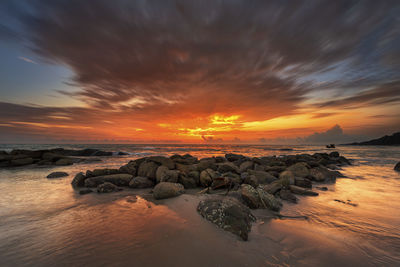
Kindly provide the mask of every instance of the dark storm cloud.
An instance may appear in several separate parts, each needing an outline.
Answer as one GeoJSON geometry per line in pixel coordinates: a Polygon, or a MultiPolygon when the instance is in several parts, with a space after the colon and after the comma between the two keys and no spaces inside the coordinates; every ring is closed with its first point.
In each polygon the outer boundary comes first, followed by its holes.
{"type": "MultiPolygon", "coordinates": [[[[89,1],[56,1],[27,1],[29,5],[27,13],[19,12],[18,16],[23,24],[32,49],[42,56],[44,60],[67,65],[74,71],[73,82],[82,88],[79,93],[63,92],[83,99],[91,105],[108,109],[120,108],[121,103],[134,99],[123,106],[134,110],[156,108],[171,110],[172,104],[177,111],[190,109],[195,113],[224,112],[242,111],[246,114],[265,118],[292,113],[308,92],[317,88],[313,83],[301,81],[302,76],[332,70],[332,65],[349,59],[354,69],[363,62],[365,55],[376,49],[377,39],[392,43],[397,40],[393,30],[397,7],[393,9],[397,2],[385,1],[168,1],[89,1]],[[381,29],[382,24],[388,25],[386,29],[381,29]]],[[[393,44],[386,52],[398,52],[393,44]]],[[[375,55],[382,60],[384,55],[375,55]]]]}

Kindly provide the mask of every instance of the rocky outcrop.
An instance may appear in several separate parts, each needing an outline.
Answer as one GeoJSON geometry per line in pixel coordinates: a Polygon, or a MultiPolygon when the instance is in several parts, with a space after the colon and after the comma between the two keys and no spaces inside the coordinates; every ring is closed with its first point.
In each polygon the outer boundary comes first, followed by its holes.
{"type": "Polygon", "coordinates": [[[155,186],[153,190],[153,195],[155,199],[162,199],[174,197],[178,196],[184,193],[184,188],[182,184],[176,183],[165,182],[161,182],[155,186]]]}
{"type": "Polygon", "coordinates": [[[249,209],[237,200],[231,197],[218,197],[216,196],[200,201],[197,210],[201,216],[224,230],[232,233],[240,237],[244,241],[248,240],[248,235],[251,230],[251,225],[256,219],[251,213],[249,209]]]}
{"type": "Polygon", "coordinates": [[[111,183],[117,186],[128,186],[133,177],[132,175],[128,174],[112,174],[110,175],[98,176],[94,177],[90,177],[86,179],[85,179],[84,183],[86,187],[96,187],[101,184],[106,182],[111,183]]]}
{"type": "Polygon", "coordinates": [[[49,174],[46,178],[57,178],[69,176],[69,174],[65,172],[53,172],[49,174]]]}

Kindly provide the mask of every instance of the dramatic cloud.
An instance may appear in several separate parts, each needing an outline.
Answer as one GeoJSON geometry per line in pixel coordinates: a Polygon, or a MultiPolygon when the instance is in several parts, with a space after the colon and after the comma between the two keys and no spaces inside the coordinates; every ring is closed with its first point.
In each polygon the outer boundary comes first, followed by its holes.
{"type": "MultiPolygon", "coordinates": [[[[39,123],[75,126],[80,125],[97,128],[100,115],[107,122],[133,127],[132,131],[164,130],[178,138],[182,135],[192,135],[209,143],[220,139],[213,134],[232,133],[231,140],[247,121],[257,125],[274,118],[299,115],[306,106],[311,118],[318,120],[332,117],[341,113],[331,109],[366,107],[399,102],[399,63],[392,59],[400,54],[400,43],[398,23],[399,5],[392,1],[249,1],[245,0],[223,1],[203,1],[157,0],[153,1],[99,0],[95,2],[71,0],[38,0],[18,2],[6,0],[3,5],[14,15],[18,25],[5,21],[0,24],[0,36],[18,34],[43,61],[66,66],[73,71],[70,83],[75,86],[74,91],[59,90],[64,96],[78,98],[86,104],[85,108],[59,109],[55,108],[18,106],[0,114],[4,121],[39,123]],[[16,113],[15,109],[29,109],[31,115],[21,119],[16,113]],[[215,123],[215,115],[224,119],[236,116],[232,122],[215,123]],[[325,93],[333,90],[340,96],[324,98],[325,93]],[[14,24],[15,33],[10,30],[14,24]]],[[[320,139],[319,135],[309,138],[320,139]]]]}

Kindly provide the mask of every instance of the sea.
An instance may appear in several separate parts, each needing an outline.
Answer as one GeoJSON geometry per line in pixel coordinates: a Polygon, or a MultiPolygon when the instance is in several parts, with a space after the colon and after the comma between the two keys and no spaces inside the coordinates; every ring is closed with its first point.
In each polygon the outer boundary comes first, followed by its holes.
{"type": "Polygon", "coordinates": [[[45,149],[61,147],[68,149],[92,148],[114,152],[113,156],[101,158],[100,162],[82,163],[59,167],[20,167],[0,170],[0,266],[354,266],[400,266],[400,173],[393,170],[395,164],[400,161],[400,147],[378,146],[338,146],[334,149],[328,149],[321,145],[242,145],[128,144],[96,144],[52,145],[0,145],[0,150],[25,149],[45,149]],[[153,201],[149,189],[125,189],[118,193],[80,195],[71,187],[70,182],[76,173],[97,168],[116,168],[136,158],[155,155],[190,154],[199,158],[236,153],[252,157],[327,152],[335,151],[352,160],[352,165],[340,169],[345,177],[337,179],[336,183],[314,184],[314,190],[320,194],[315,197],[299,196],[299,204],[285,203],[280,213],[290,218],[276,218],[266,210],[252,210],[258,219],[253,225],[247,241],[242,241],[231,233],[221,230],[201,217],[196,211],[197,203],[206,196],[198,194],[193,190],[176,198],[153,201]],[[56,179],[46,179],[47,174],[55,171],[66,171],[70,176],[56,179]],[[318,190],[322,186],[327,187],[327,191],[318,190]],[[117,155],[124,151],[129,155],[117,155]]]}

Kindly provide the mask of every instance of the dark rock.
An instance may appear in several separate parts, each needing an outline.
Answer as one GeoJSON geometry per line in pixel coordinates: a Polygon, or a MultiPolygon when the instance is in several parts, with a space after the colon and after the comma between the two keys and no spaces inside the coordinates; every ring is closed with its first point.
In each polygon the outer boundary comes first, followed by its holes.
{"type": "Polygon", "coordinates": [[[221,156],[217,156],[216,158],[215,156],[216,163],[222,163],[226,162],[226,159],[225,158],[221,156]]]}
{"type": "Polygon", "coordinates": [[[213,181],[213,179],[218,177],[215,171],[211,169],[206,169],[200,173],[200,179],[199,177],[200,183],[200,185],[204,187],[207,187],[211,185],[213,181]]]}
{"type": "Polygon", "coordinates": [[[129,183],[129,187],[134,188],[149,188],[154,186],[154,182],[146,177],[134,177],[129,183]]]}
{"type": "Polygon", "coordinates": [[[293,183],[297,186],[299,186],[305,188],[312,188],[312,183],[309,179],[305,178],[303,178],[295,177],[295,183],[293,183]]]}
{"type": "Polygon", "coordinates": [[[173,169],[175,168],[175,164],[173,160],[169,158],[161,156],[152,156],[147,158],[147,161],[151,161],[156,163],[160,165],[166,166],[169,169],[173,169]]]}
{"type": "Polygon", "coordinates": [[[282,207],[282,203],[276,198],[271,194],[266,191],[261,187],[258,187],[256,190],[260,199],[261,204],[258,206],[265,208],[267,208],[274,211],[279,211],[282,207]]]}
{"type": "Polygon", "coordinates": [[[188,178],[193,179],[196,183],[198,186],[200,183],[200,172],[198,171],[192,171],[188,173],[187,176],[188,178]]]}
{"type": "Polygon", "coordinates": [[[294,174],[295,177],[307,177],[310,173],[309,169],[307,168],[309,167],[306,163],[302,162],[300,162],[293,165],[292,165],[285,170],[290,171],[294,174]]]}
{"type": "Polygon", "coordinates": [[[326,191],[329,189],[326,187],[315,187],[318,189],[322,191],[326,191]]]}
{"type": "Polygon", "coordinates": [[[161,178],[160,182],[166,182],[177,183],[179,178],[180,172],[181,171],[175,170],[166,170],[163,174],[161,178]]]}
{"type": "Polygon", "coordinates": [[[161,182],[154,187],[153,191],[153,195],[155,199],[162,199],[174,197],[178,196],[184,193],[184,186],[181,184],[177,183],[161,182]]]}
{"type": "Polygon", "coordinates": [[[187,175],[183,173],[182,172],[179,176],[178,182],[183,185],[185,189],[194,188],[196,188],[198,183],[197,182],[193,176],[187,175]]]}
{"type": "Polygon", "coordinates": [[[271,194],[275,194],[276,193],[283,188],[284,188],[282,181],[283,180],[278,180],[270,184],[263,186],[263,189],[267,192],[271,194]]]}
{"type": "Polygon", "coordinates": [[[225,157],[227,160],[231,162],[235,161],[246,158],[242,155],[229,153],[230,154],[226,154],[225,157]]]}
{"type": "Polygon", "coordinates": [[[217,167],[215,158],[209,158],[207,159],[201,159],[197,165],[197,170],[200,172],[207,169],[217,170],[217,167]]]}
{"type": "Polygon", "coordinates": [[[281,173],[280,172],[279,179],[284,181],[288,184],[292,184],[293,186],[295,177],[294,174],[290,171],[285,171],[281,173]]]}
{"type": "Polygon", "coordinates": [[[64,156],[59,154],[56,154],[49,152],[42,154],[42,159],[45,160],[53,162],[55,162],[60,159],[63,158],[64,158],[64,156]]]}
{"type": "Polygon", "coordinates": [[[48,178],[58,178],[68,176],[69,174],[65,172],[54,172],[50,173],[47,177],[48,178]]]}
{"type": "Polygon", "coordinates": [[[176,163],[176,169],[182,172],[187,174],[188,173],[192,171],[196,171],[197,170],[197,166],[194,164],[188,164],[176,163]]]}
{"type": "Polygon", "coordinates": [[[400,173],[400,162],[399,162],[395,165],[394,169],[395,171],[399,171],[400,173]]]}
{"type": "Polygon", "coordinates": [[[202,217],[215,224],[219,227],[236,235],[240,237],[244,241],[248,240],[248,234],[251,230],[251,223],[256,220],[254,216],[251,213],[249,209],[237,200],[231,197],[227,197],[223,198],[222,197],[214,196],[214,197],[203,200],[198,204],[197,210],[202,217]]]}
{"type": "Polygon", "coordinates": [[[252,187],[256,188],[260,185],[259,184],[258,180],[255,175],[247,175],[243,182],[245,184],[251,185],[252,187]]]}
{"type": "Polygon", "coordinates": [[[31,158],[22,158],[18,159],[14,159],[10,161],[10,166],[21,166],[33,164],[33,159],[31,158]]]}
{"type": "Polygon", "coordinates": [[[80,173],[76,174],[71,183],[71,185],[75,188],[84,186],[84,182],[86,178],[86,177],[81,171],[80,173]]]}
{"type": "Polygon", "coordinates": [[[302,195],[313,196],[317,196],[320,195],[316,192],[300,187],[294,185],[290,185],[289,187],[291,192],[295,194],[302,195]]]}
{"type": "Polygon", "coordinates": [[[252,209],[256,209],[260,207],[261,201],[256,189],[250,185],[246,184],[242,184],[240,190],[240,191],[242,198],[248,207],[252,209]]]}
{"type": "Polygon", "coordinates": [[[145,177],[147,177],[154,181],[156,181],[156,173],[158,166],[158,164],[157,164],[152,161],[145,161],[140,164],[138,171],[138,176],[145,177]]]}
{"type": "Polygon", "coordinates": [[[156,183],[162,182],[161,181],[162,177],[164,176],[165,172],[169,170],[170,169],[166,166],[161,165],[161,166],[158,167],[156,173],[156,183]]]}
{"type": "Polygon", "coordinates": [[[239,168],[239,171],[240,173],[245,172],[248,170],[253,168],[254,164],[252,161],[246,161],[242,163],[241,164],[239,168]]]}
{"type": "Polygon", "coordinates": [[[267,184],[271,183],[276,180],[278,180],[274,176],[267,172],[263,171],[248,170],[248,172],[250,175],[254,175],[256,177],[259,184],[267,184]]]}
{"type": "Polygon", "coordinates": [[[75,162],[77,162],[74,159],[70,158],[62,158],[58,160],[55,163],[55,165],[60,166],[66,166],[71,165],[75,162]]]}
{"type": "Polygon", "coordinates": [[[310,178],[315,181],[319,182],[326,181],[335,181],[336,179],[336,177],[340,177],[342,176],[340,172],[336,171],[331,171],[324,167],[315,167],[310,170],[310,178]]]}
{"type": "Polygon", "coordinates": [[[81,189],[79,192],[80,195],[88,194],[94,192],[90,189],[81,189]]]}
{"type": "MultiPolygon", "coordinates": [[[[102,176],[116,174],[120,174],[119,169],[112,169],[105,168],[101,169],[93,169],[95,170],[91,171],[90,176],[94,177],[98,176],[102,176]]],[[[88,177],[88,173],[86,176],[88,177]]]]}
{"type": "Polygon", "coordinates": [[[130,153],[122,152],[121,151],[116,154],[122,156],[125,155],[130,155],[128,154],[130,153]]]}
{"type": "Polygon", "coordinates": [[[136,161],[130,161],[130,162],[125,165],[124,165],[119,168],[119,172],[122,173],[126,173],[130,174],[134,176],[136,175],[137,169],[138,166],[136,161]]]}
{"type": "Polygon", "coordinates": [[[239,168],[237,166],[230,162],[225,162],[227,163],[223,163],[219,164],[217,171],[221,173],[230,172],[240,173],[239,172],[239,168]]]}
{"type": "Polygon", "coordinates": [[[335,151],[330,153],[329,152],[329,157],[336,158],[338,158],[340,156],[339,152],[335,151]]]}
{"type": "Polygon", "coordinates": [[[123,190],[119,188],[115,185],[111,183],[107,182],[106,182],[97,186],[97,192],[100,193],[108,193],[115,192],[123,190]]]}
{"type": "Polygon", "coordinates": [[[292,194],[290,190],[281,190],[279,193],[280,198],[289,202],[293,203],[297,203],[298,201],[297,197],[296,196],[292,194]]]}
{"type": "Polygon", "coordinates": [[[128,174],[111,174],[113,175],[108,175],[91,177],[86,179],[84,183],[86,187],[95,187],[101,184],[106,182],[111,183],[117,186],[128,186],[133,177],[132,175],[128,174]]]}
{"type": "Polygon", "coordinates": [[[186,164],[189,165],[198,163],[198,159],[197,158],[190,155],[190,154],[186,154],[182,156],[180,155],[174,155],[169,158],[171,159],[176,163],[186,164]]]}

